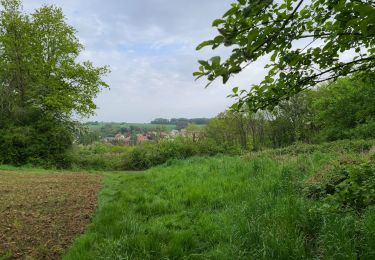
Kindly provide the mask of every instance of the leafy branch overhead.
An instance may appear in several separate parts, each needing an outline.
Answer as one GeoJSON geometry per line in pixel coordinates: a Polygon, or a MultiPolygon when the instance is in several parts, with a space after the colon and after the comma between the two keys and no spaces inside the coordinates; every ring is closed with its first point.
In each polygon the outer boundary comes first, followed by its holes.
{"type": "Polygon", "coordinates": [[[229,58],[223,61],[217,56],[207,61],[199,60],[199,70],[193,74],[197,79],[204,77],[208,79],[209,84],[218,78],[222,78],[224,85],[232,75],[239,73],[262,57],[269,57],[270,61],[265,67],[268,72],[263,81],[247,90],[241,90],[234,88],[230,97],[236,98],[238,102],[231,107],[238,110],[246,105],[252,110],[271,108],[275,106],[282,100],[286,99],[303,90],[324,81],[333,80],[359,71],[371,73],[375,71],[375,4],[373,0],[313,0],[309,1],[299,0],[285,0],[281,3],[271,0],[237,0],[221,19],[214,20],[212,25],[217,28],[219,35],[213,39],[203,42],[197,46],[197,51],[210,45],[214,50],[220,46],[231,47],[231,54],[229,58]]]}

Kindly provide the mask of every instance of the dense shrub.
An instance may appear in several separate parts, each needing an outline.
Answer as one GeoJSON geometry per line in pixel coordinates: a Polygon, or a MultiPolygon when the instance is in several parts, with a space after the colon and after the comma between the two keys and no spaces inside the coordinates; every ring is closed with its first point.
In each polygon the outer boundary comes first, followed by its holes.
{"type": "Polygon", "coordinates": [[[316,92],[312,104],[313,123],[319,128],[318,141],[331,141],[349,138],[370,138],[375,134],[370,130],[375,128],[373,123],[375,112],[375,86],[373,78],[375,74],[368,74],[367,76],[361,75],[356,75],[352,77],[342,78],[331,84],[321,86],[316,92]]]}
{"type": "MultiPolygon", "coordinates": [[[[109,144],[97,143],[85,146],[81,145],[75,146],[72,155],[74,166],[79,168],[97,170],[142,170],[165,163],[170,160],[179,159],[185,159],[194,156],[213,156],[219,154],[234,155],[238,155],[242,153],[240,146],[219,145],[211,139],[201,139],[196,141],[186,138],[179,138],[174,140],[161,140],[158,142],[150,142],[135,146],[122,146],[109,144]]],[[[318,145],[298,144],[284,148],[269,150],[260,153],[270,156],[279,155],[291,155],[310,154],[318,152],[327,153],[345,154],[353,151],[359,153],[368,152],[375,145],[375,140],[344,140],[318,145]]]]}
{"type": "Polygon", "coordinates": [[[262,152],[270,155],[292,155],[307,154],[311,154],[316,152],[346,154],[344,153],[351,152],[361,153],[368,152],[375,144],[375,139],[370,139],[368,140],[342,140],[331,142],[327,142],[317,145],[310,144],[300,143],[283,148],[266,150],[262,152]]]}
{"type": "Polygon", "coordinates": [[[73,140],[72,133],[66,125],[42,119],[28,126],[8,126],[10,127],[0,129],[0,163],[3,164],[22,165],[27,164],[49,167],[68,168],[71,163],[71,159],[68,155],[68,151],[71,147],[73,140]]]}
{"type": "Polygon", "coordinates": [[[150,142],[135,146],[123,146],[99,143],[84,146],[80,145],[75,146],[71,155],[73,159],[73,166],[78,168],[96,170],[142,170],[165,163],[169,160],[178,159],[185,159],[194,156],[212,156],[218,154],[223,154],[234,155],[242,152],[237,147],[221,146],[207,139],[203,139],[196,141],[186,138],[179,138],[172,140],[167,139],[156,142],[150,142]]]}
{"type": "Polygon", "coordinates": [[[240,153],[240,150],[232,147],[220,146],[209,140],[205,139],[197,141],[193,141],[187,138],[178,138],[174,140],[163,140],[153,143],[148,143],[138,146],[137,145],[124,161],[122,168],[125,170],[131,169],[132,170],[141,170],[149,168],[153,166],[159,165],[164,163],[171,159],[185,159],[194,156],[210,156],[221,153],[234,155],[240,153]]]}
{"type": "Polygon", "coordinates": [[[370,123],[358,125],[357,127],[349,131],[348,132],[348,136],[351,138],[375,138],[375,122],[370,122],[370,123]]]}
{"type": "Polygon", "coordinates": [[[84,169],[93,170],[120,170],[124,160],[134,148],[127,146],[120,146],[109,144],[105,144],[97,142],[90,145],[76,145],[72,151],[71,155],[73,163],[73,167],[84,169]]]}
{"type": "Polygon", "coordinates": [[[352,162],[334,167],[331,171],[322,176],[321,180],[306,187],[305,191],[308,197],[321,200],[324,203],[321,209],[345,210],[354,210],[357,212],[361,212],[368,207],[375,204],[375,164],[373,161],[365,162],[352,162]]]}

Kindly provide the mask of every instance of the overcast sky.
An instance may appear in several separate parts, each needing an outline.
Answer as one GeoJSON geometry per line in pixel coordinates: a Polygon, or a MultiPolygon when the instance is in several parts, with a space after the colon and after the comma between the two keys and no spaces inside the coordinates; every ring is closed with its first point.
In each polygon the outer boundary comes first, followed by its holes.
{"type": "Polygon", "coordinates": [[[97,115],[89,120],[127,122],[148,122],[157,117],[169,118],[176,117],[212,117],[225,110],[234,101],[226,97],[234,86],[247,87],[252,83],[258,82],[264,74],[263,66],[254,66],[243,73],[238,77],[232,79],[224,86],[217,82],[205,90],[205,80],[195,82],[192,73],[198,69],[197,60],[211,57],[217,55],[225,55],[228,51],[223,49],[213,53],[209,48],[199,52],[195,52],[196,45],[216,34],[215,30],[210,26],[213,20],[221,17],[230,6],[231,0],[75,0],[24,0],[24,7],[28,12],[39,7],[44,3],[57,5],[63,9],[69,23],[78,30],[78,36],[85,47],[85,51],[81,54],[82,59],[93,61],[95,65],[109,65],[112,71],[106,80],[112,89],[103,91],[96,100],[98,106],[97,115]]]}

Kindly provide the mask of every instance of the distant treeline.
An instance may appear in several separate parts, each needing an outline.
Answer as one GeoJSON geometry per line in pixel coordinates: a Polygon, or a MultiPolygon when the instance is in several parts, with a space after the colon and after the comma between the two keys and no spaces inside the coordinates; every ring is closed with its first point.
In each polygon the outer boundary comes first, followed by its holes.
{"type": "Polygon", "coordinates": [[[210,120],[209,118],[194,118],[190,119],[184,118],[175,118],[169,119],[161,118],[157,118],[152,121],[151,120],[151,124],[173,125],[176,125],[176,129],[179,129],[186,128],[188,124],[191,124],[204,125],[208,124],[210,120]]]}

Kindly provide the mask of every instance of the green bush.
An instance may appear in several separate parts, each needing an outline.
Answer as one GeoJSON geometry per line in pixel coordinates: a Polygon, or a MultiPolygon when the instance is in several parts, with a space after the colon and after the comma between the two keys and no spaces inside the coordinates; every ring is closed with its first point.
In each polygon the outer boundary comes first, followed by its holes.
{"type": "Polygon", "coordinates": [[[185,159],[194,156],[212,156],[218,154],[224,154],[233,155],[238,154],[242,151],[236,147],[223,146],[219,146],[211,140],[203,139],[196,141],[186,138],[179,138],[172,140],[166,139],[155,142],[148,142],[141,145],[133,146],[124,146],[99,143],[94,143],[90,145],[76,145],[71,154],[73,167],[91,170],[144,170],[159,165],[163,164],[170,160],[177,159],[185,159]]]}
{"type": "Polygon", "coordinates": [[[121,146],[109,144],[98,143],[94,143],[90,145],[76,145],[72,151],[71,155],[73,167],[90,170],[120,170],[124,160],[128,157],[133,148],[128,146],[121,146]]]}
{"type": "Polygon", "coordinates": [[[335,153],[344,154],[350,152],[362,153],[367,152],[375,145],[375,139],[371,139],[367,140],[340,140],[332,142],[326,142],[318,145],[316,144],[310,144],[300,143],[283,148],[273,149],[263,151],[270,155],[292,155],[307,154],[311,154],[316,152],[329,153],[335,153]]]}
{"type": "Polygon", "coordinates": [[[71,158],[67,155],[73,141],[73,137],[71,132],[66,125],[47,121],[41,120],[36,122],[31,126],[10,126],[0,129],[0,163],[14,165],[18,166],[28,164],[39,166],[49,167],[66,168],[71,166],[71,158]]]}
{"type": "Polygon", "coordinates": [[[352,138],[361,138],[366,139],[375,138],[375,122],[370,122],[370,123],[358,125],[357,127],[351,130],[350,130],[348,135],[352,138]]]}
{"type": "Polygon", "coordinates": [[[122,168],[125,170],[143,170],[158,165],[162,164],[172,159],[185,159],[194,156],[212,156],[218,154],[228,154],[232,155],[240,153],[240,150],[232,147],[219,146],[210,140],[205,139],[197,141],[192,141],[191,139],[183,138],[179,138],[172,140],[163,140],[153,143],[146,143],[140,146],[136,146],[132,152],[130,152],[128,158],[125,159],[122,168]]]}
{"type": "Polygon", "coordinates": [[[306,188],[305,191],[308,197],[321,200],[323,203],[321,209],[345,210],[354,210],[357,212],[361,212],[370,206],[375,204],[375,163],[371,161],[366,163],[354,162],[350,162],[350,164],[339,165],[322,177],[324,178],[318,182],[314,183],[306,188]]]}

